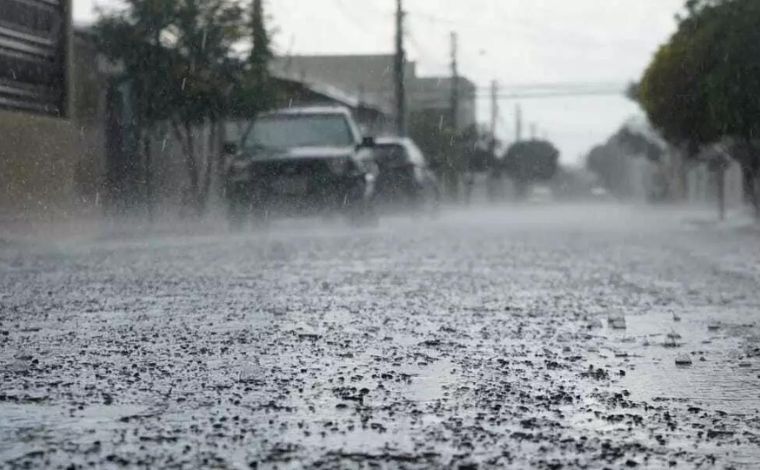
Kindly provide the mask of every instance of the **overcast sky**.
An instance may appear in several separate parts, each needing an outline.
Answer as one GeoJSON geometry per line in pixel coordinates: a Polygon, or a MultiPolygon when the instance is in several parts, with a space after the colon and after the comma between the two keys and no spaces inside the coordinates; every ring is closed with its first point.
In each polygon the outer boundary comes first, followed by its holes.
{"type": "MultiPolygon", "coordinates": [[[[597,88],[608,88],[638,79],[657,48],[675,29],[674,16],[683,4],[683,0],[404,0],[408,16],[407,45],[411,59],[417,61],[419,73],[425,75],[448,73],[450,31],[458,31],[460,39],[460,73],[486,88],[494,78],[504,87],[547,84],[582,84],[597,88]]],[[[267,0],[267,6],[275,29],[276,51],[281,54],[390,53],[392,49],[394,0],[267,0]]],[[[548,136],[562,151],[564,163],[575,163],[594,145],[606,139],[629,117],[639,112],[635,105],[621,95],[521,100],[527,135],[533,122],[539,134],[548,136]]],[[[94,5],[111,6],[119,3],[114,0],[73,0],[75,20],[79,23],[91,22],[95,18],[94,5]]],[[[516,101],[501,101],[499,135],[506,140],[513,139],[516,101]]],[[[491,113],[489,101],[478,101],[479,115],[485,123],[491,113]]]]}

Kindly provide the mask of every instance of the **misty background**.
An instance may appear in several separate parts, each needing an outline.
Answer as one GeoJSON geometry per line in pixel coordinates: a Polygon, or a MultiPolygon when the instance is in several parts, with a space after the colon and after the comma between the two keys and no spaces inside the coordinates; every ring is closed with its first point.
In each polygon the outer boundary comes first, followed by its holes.
{"type": "MultiPolygon", "coordinates": [[[[682,0],[579,0],[575,1],[473,0],[467,2],[410,0],[404,5],[407,12],[406,44],[410,60],[416,61],[420,75],[446,75],[449,70],[449,35],[452,30],[459,33],[459,71],[478,85],[478,119],[485,123],[489,120],[490,104],[487,90],[492,80],[498,80],[503,94],[555,93],[581,96],[561,96],[527,99],[502,100],[496,136],[506,143],[513,142],[515,134],[515,105],[520,103],[523,114],[523,136],[530,136],[533,125],[537,136],[548,138],[560,149],[562,164],[581,166],[590,149],[610,136],[630,117],[641,114],[637,104],[623,95],[628,84],[639,79],[654,52],[676,29],[675,15],[682,9],[682,0]]],[[[393,53],[394,2],[387,0],[279,0],[268,4],[269,25],[274,31],[274,50],[277,55],[302,54],[358,54],[393,53]]],[[[74,0],[74,21],[80,25],[91,24],[97,17],[97,9],[119,9],[121,2],[113,0],[74,0]]]]}

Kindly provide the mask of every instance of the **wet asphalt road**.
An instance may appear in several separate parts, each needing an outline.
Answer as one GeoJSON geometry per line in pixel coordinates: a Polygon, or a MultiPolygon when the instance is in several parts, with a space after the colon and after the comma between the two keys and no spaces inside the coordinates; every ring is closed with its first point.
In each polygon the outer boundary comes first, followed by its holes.
{"type": "Polygon", "coordinates": [[[396,217],[375,229],[359,230],[300,221],[276,224],[265,234],[189,236],[184,230],[143,236],[98,232],[58,243],[0,240],[0,468],[85,467],[289,468],[312,467],[597,468],[757,468],[760,463],[760,239],[758,232],[698,224],[682,213],[605,206],[495,209],[448,213],[435,223],[396,217]],[[676,358],[691,360],[692,365],[676,366],[676,358]]]}

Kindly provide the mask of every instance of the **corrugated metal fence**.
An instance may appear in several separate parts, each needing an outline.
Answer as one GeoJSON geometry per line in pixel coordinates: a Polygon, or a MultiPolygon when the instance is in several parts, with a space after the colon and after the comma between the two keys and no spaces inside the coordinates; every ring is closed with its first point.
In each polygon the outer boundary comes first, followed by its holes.
{"type": "Polygon", "coordinates": [[[66,118],[68,81],[68,67],[70,23],[70,2],[66,0],[0,0],[0,109],[19,110],[66,118]]]}

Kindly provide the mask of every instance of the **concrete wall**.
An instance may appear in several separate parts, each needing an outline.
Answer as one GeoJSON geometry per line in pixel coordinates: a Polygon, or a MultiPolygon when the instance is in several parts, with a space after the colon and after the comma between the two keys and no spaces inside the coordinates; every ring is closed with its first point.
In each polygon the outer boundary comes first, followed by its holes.
{"type": "Polygon", "coordinates": [[[99,204],[104,182],[105,160],[105,133],[104,128],[105,90],[107,83],[99,73],[94,49],[85,38],[78,37],[73,40],[71,100],[69,104],[70,116],[64,119],[13,111],[0,111],[0,218],[64,218],[77,214],[95,212],[99,204]]]}
{"type": "MultiPolygon", "coordinates": [[[[696,203],[717,203],[718,194],[717,191],[717,180],[718,174],[710,169],[707,163],[701,162],[696,164],[692,164],[688,170],[686,178],[687,182],[687,197],[689,202],[696,203]]],[[[741,166],[735,160],[730,160],[724,174],[724,195],[727,208],[737,208],[744,205],[744,184],[741,166]]]]}
{"type": "Polygon", "coordinates": [[[0,112],[0,215],[4,217],[37,214],[61,214],[73,209],[76,192],[75,183],[76,163],[72,156],[79,153],[79,149],[76,128],[70,121],[30,115],[24,113],[0,112]]]}

